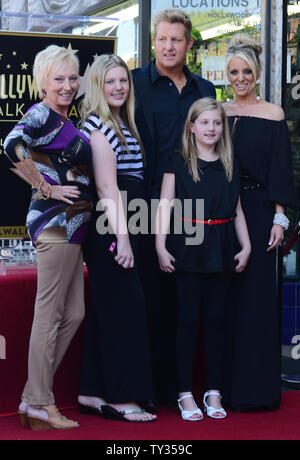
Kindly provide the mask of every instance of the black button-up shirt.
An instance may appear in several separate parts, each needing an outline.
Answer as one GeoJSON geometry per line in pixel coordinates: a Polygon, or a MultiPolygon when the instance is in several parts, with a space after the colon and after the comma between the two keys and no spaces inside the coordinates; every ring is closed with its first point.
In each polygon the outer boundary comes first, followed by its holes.
{"type": "Polygon", "coordinates": [[[195,78],[185,65],[184,71],[187,81],[180,94],[176,86],[170,78],[159,74],[154,63],[151,63],[151,71],[152,93],[151,97],[155,138],[155,161],[154,176],[152,182],[152,188],[154,197],[159,197],[162,178],[168,159],[181,145],[183,130],[189,109],[194,102],[201,97],[198,88],[195,78]]]}

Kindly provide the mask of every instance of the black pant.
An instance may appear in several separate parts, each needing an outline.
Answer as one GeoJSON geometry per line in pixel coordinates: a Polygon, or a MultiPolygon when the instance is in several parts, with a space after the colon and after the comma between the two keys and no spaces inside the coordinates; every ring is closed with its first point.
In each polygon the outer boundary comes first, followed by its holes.
{"type": "Polygon", "coordinates": [[[185,392],[192,391],[193,370],[197,338],[200,324],[201,316],[203,316],[203,332],[204,344],[206,384],[206,389],[220,389],[222,384],[224,339],[225,331],[225,304],[228,293],[231,276],[229,272],[207,274],[190,272],[176,272],[176,280],[178,299],[178,320],[176,346],[177,364],[178,392],[185,392]]]}
{"type": "Polygon", "coordinates": [[[176,276],[162,272],[159,266],[155,246],[155,239],[154,235],[147,235],[143,238],[141,251],[140,272],[147,305],[149,330],[150,332],[151,354],[152,368],[155,393],[155,399],[160,403],[175,407],[177,398],[176,371],[176,357],[174,352],[176,345],[177,313],[177,301],[175,277],[176,276]]]}
{"type": "MultiPolygon", "coordinates": [[[[80,394],[87,396],[98,396],[111,403],[122,403],[130,401],[142,401],[154,398],[152,379],[151,361],[148,331],[147,316],[145,299],[137,267],[140,235],[129,234],[131,246],[135,259],[135,267],[131,269],[125,269],[117,264],[108,249],[116,236],[107,234],[103,235],[99,234],[96,228],[96,222],[99,216],[94,210],[84,246],[84,254],[91,282],[92,298],[87,325],[82,365],[80,389],[80,394]]],[[[130,178],[118,178],[118,183],[120,190],[127,191],[129,201],[136,198],[143,198],[143,186],[130,178]]],[[[128,212],[128,220],[132,216],[132,212],[128,212]]]]}

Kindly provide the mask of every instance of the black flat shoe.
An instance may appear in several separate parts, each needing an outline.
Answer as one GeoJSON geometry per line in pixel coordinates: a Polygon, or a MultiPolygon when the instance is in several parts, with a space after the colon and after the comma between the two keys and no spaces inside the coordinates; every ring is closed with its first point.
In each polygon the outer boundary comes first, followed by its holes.
{"type": "Polygon", "coordinates": [[[158,413],[160,410],[159,406],[155,401],[151,400],[147,400],[139,403],[140,407],[146,411],[147,412],[153,414],[153,415],[158,413]]]}
{"type": "Polygon", "coordinates": [[[79,410],[81,414],[88,415],[103,416],[102,409],[103,406],[102,406],[98,408],[93,407],[81,404],[82,403],[78,403],[79,410]]]}
{"type": "Polygon", "coordinates": [[[108,419],[126,422],[133,423],[147,423],[156,421],[156,419],[150,420],[130,420],[125,417],[125,415],[136,414],[141,414],[145,413],[145,411],[141,409],[137,409],[120,411],[120,412],[108,405],[104,405],[101,407],[103,418],[108,419]]]}

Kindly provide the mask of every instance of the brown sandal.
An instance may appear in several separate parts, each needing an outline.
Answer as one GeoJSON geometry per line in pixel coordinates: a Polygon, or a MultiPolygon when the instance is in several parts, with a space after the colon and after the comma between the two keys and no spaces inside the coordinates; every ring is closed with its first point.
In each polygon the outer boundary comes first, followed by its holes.
{"type": "Polygon", "coordinates": [[[78,423],[63,416],[59,412],[55,405],[48,405],[50,406],[29,407],[28,412],[28,419],[30,426],[33,431],[42,430],[64,430],[71,429],[80,427],[78,423]]]}

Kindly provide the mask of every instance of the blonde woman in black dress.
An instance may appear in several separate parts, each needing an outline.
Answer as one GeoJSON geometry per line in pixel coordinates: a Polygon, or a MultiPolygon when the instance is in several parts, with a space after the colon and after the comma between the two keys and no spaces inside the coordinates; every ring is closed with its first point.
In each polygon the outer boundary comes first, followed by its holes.
{"type": "Polygon", "coordinates": [[[260,55],[262,51],[261,45],[247,36],[238,36],[230,43],[227,56],[227,75],[235,96],[233,101],[225,103],[224,107],[230,123],[235,155],[239,163],[241,179],[241,201],[251,241],[252,251],[247,268],[243,273],[237,275],[231,295],[228,337],[228,362],[226,368],[225,401],[237,410],[254,409],[260,408],[273,409],[280,405],[281,359],[280,317],[276,288],[276,250],[283,240],[284,232],[288,227],[288,220],[285,214],[285,206],[294,204],[295,196],[288,130],[283,109],[256,96],[256,82],[261,72],[260,55]]]}

